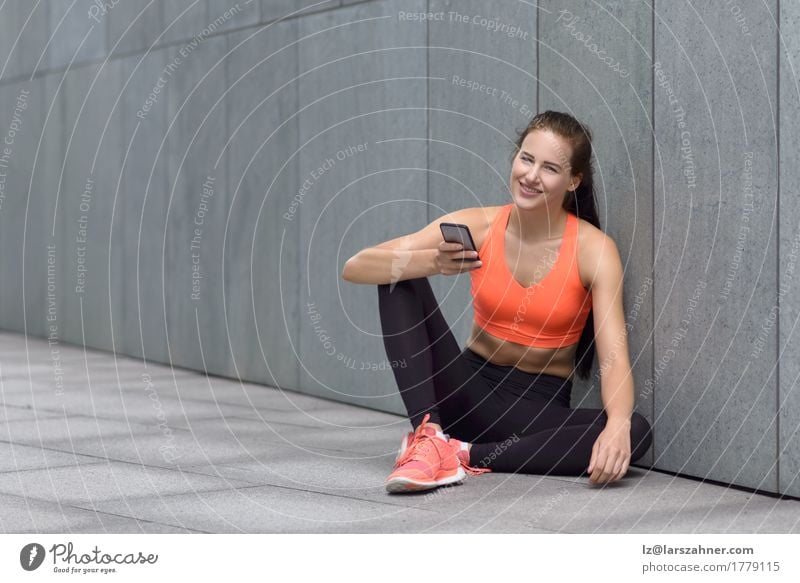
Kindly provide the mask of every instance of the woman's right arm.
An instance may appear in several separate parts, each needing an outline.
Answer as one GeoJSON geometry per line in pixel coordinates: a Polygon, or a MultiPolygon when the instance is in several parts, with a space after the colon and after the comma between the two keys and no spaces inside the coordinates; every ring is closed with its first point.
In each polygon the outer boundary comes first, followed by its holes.
{"type": "Polygon", "coordinates": [[[460,244],[444,244],[439,224],[443,222],[463,223],[472,226],[475,214],[474,209],[464,209],[439,217],[418,232],[400,237],[360,251],[346,262],[342,274],[343,279],[352,283],[369,284],[386,284],[408,279],[431,276],[442,272],[438,257],[441,250],[458,251],[460,244]]]}

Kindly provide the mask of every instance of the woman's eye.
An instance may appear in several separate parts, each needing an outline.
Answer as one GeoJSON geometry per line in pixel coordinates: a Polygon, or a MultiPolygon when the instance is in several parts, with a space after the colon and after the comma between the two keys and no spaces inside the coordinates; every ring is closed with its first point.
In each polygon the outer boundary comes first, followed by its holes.
{"type": "MultiPolygon", "coordinates": [[[[523,160],[521,161],[528,163],[533,163],[533,160],[529,158],[524,157],[520,159],[523,160]]],[[[548,171],[556,173],[559,172],[553,167],[545,167],[548,171]]]]}

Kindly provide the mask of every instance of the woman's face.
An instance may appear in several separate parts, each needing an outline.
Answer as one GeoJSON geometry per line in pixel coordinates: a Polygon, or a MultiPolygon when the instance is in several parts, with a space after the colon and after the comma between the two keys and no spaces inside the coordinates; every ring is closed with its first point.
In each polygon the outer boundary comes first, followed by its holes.
{"type": "Polygon", "coordinates": [[[562,207],[567,190],[574,190],[580,181],[578,177],[572,177],[569,162],[572,154],[571,147],[567,141],[548,130],[538,129],[528,133],[512,165],[510,183],[510,190],[516,204],[524,208],[532,208],[543,204],[549,207],[554,204],[557,208],[562,207]]]}

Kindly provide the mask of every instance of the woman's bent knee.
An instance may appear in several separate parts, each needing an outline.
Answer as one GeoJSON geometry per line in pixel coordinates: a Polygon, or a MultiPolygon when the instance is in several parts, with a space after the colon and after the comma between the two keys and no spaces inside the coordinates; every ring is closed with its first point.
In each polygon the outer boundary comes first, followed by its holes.
{"type": "Polygon", "coordinates": [[[643,415],[637,412],[633,412],[631,419],[631,446],[632,450],[631,461],[635,461],[643,456],[645,452],[649,449],[652,443],[653,434],[651,425],[643,415]]]}

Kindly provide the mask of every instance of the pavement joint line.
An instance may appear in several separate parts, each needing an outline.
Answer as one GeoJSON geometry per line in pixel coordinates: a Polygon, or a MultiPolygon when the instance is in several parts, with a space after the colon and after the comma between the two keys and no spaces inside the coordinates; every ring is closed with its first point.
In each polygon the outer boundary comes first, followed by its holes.
{"type": "Polygon", "coordinates": [[[67,508],[113,516],[166,526],[183,529],[199,533],[209,534],[208,532],[200,530],[162,522],[139,518],[129,516],[101,510],[93,508],[86,508],[72,503],[56,501],[45,499],[20,495],[13,493],[0,492],[4,496],[19,498],[27,502],[32,501],[44,506],[58,507],[63,513],[63,508],[67,508]]]}
{"type": "MultiPolygon", "coordinates": [[[[8,473],[20,474],[26,472],[30,472],[68,468],[75,468],[79,470],[82,467],[88,467],[104,465],[111,466],[112,463],[131,465],[145,470],[150,469],[180,474],[181,475],[188,474],[221,479],[227,482],[238,482],[246,486],[253,483],[239,479],[222,477],[196,472],[191,472],[180,469],[168,468],[160,466],[154,466],[118,460],[111,460],[105,458],[99,461],[76,464],[69,464],[39,468],[33,468],[0,472],[0,475],[8,473]]],[[[0,493],[5,494],[13,495],[12,493],[4,491],[0,488],[0,493]]]]}
{"type": "MultiPolygon", "coordinates": [[[[229,492],[241,489],[247,489],[260,486],[243,483],[241,486],[232,488],[222,489],[207,489],[197,488],[184,492],[178,492],[167,494],[157,494],[142,496],[125,496],[113,498],[108,498],[100,500],[90,499],[89,502],[95,502],[100,504],[111,502],[122,502],[139,501],[151,499],[161,499],[171,497],[205,493],[229,492]]],[[[17,493],[0,490],[0,495],[11,496],[28,500],[53,504],[57,504],[61,506],[75,506],[78,502],[66,500],[42,498],[34,496],[21,495],[17,493]]]]}
{"type": "MultiPolygon", "coordinates": [[[[247,484],[239,487],[224,489],[214,489],[197,491],[197,493],[228,493],[233,491],[248,490],[259,488],[271,489],[271,488],[307,494],[332,497],[340,499],[352,500],[363,503],[390,506],[396,508],[425,510],[427,512],[436,512],[435,510],[424,508],[419,508],[412,506],[374,500],[319,491],[311,489],[304,489],[274,484],[251,484],[247,484]]],[[[137,497],[133,496],[114,500],[123,500],[127,502],[145,500],[155,496],[143,496],[137,497]]],[[[159,499],[176,497],[194,493],[196,492],[189,492],[185,493],[176,493],[166,494],[158,496],[159,499]]],[[[194,474],[209,477],[207,474],[199,474],[196,472],[189,472],[194,474]]],[[[104,502],[113,500],[104,500],[104,502]]]]}
{"type": "Polygon", "coordinates": [[[84,508],[84,507],[72,504],[65,504],[64,506],[85,511],[89,511],[101,514],[123,518],[140,522],[183,529],[192,532],[204,534],[211,534],[211,532],[179,525],[163,522],[130,516],[113,512],[94,509],[84,508]]]}
{"type": "MultiPolygon", "coordinates": [[[[301,398],[311,398],[322,402],[328,405],[320,407],[320,410],[329,409],[340,407],[354,409],[354,413],[360,411],[364,411],[397,417],[400,421],[404,419],[402,416],[392,413],[358,405],[337,401],[323,397],[289,389],[254,383],[250,381],[242,381],[238,379],[227,377],[221,377],[210,374],[208,376],[212,378],[217,378],[228,382],[232,385],[239,385],[246,384],[253,389],[259,391],[279,393],[288,392],[301,398]]],[[[180,398],[170,397],[166,397],[177,401],[186,400],[211,403],[217,402],[221,404],[245,406],[240,403],[236,403],[217,399],[216,401],[207,399],[199,399],[191,397],[180,398]]],[[[135,392],[141,390],[138,388],[125,389],[123,385],[118,385],[120,390],[126,392],[135,392]]],[[[207,377],[199,373],[195,373],[199,381],[207,377]]],[[[275,412],[287,412],[287,410],[279,409],[275,412]]],[[[156,378],[149,373],[151,378],[156,378]]],[[[298,409],[294,410],[303,411],[298,409]]]]}
{"type": "MultiPolygon", "coordinates": [[[[163,466],[151,463],[143,463],[133,462],[129,460],[101,456],[89,453],[83,453],[73,450],[65,449],[61,449],[52,445],[40,443],[36,444],[0,439],[0,443],[36,448],[55,452],[118,462],[151,467],[174,470],[175,466],[163,466]]],[[[327,448],[322,448],[318,446],[302,446],[308,449],[353,454],[363,454],[364,452],[327,448]]],[[[247,460],[236,458],[230,458],[223,460],[223,464],[240,463],[246,463],[247,460]]],[[[74,439],[72,443],[79,444],[88,439],[93,439],[91,436],[86,438],[74,439]]],[[[194,463],[184,467],[204,466],[209,464],[205,462],[200,463],[194,463]]],[[[124,434],[115,434],[107,437],[108,439],[127,436],[124,434]]],[[[271,441],[269,445],[288,445],[283,442],[271,441]]],[[[394,455],[391,452],[385,455],[394,455]]]]}
{"type": "MultiPolygon", "coordinates": [[[[5,443],[12,445],[37,448],[43,450],[52,451],[58,453],[67,454],[76,456],[85,457],[106,461],[111,461],[131,464],[139,466],[152,467],[167,469],[172,469],[164,466],[156,466],[149,464],[138,463],[127,460],[113,458],[84,453],[80,453],[73,450],[60,449],[56,447],[40,445],[32,445],[27,443],[12,441],[0,440],[0,443],[5,443]]],[[[96,462],[87,462],[87,464],[92,464],[96,462]]],[[[73,440],[74,443],[82,440],[73,440]]]]}
{"type": "MultiPolygon", "coordinates": [[[[112,417],[108,417],[97,415],[90,415],[82,413],[71,413],[66,416],[62,415],[61,419],[82,418],[93,420],[122,422],[126,420],[126,418],[121,419],[112,417]]],[[[131,424],[138,425],[147,428],[151,428],[151,425],[135,421],[128,421],[129,427],[131,424]]],[[[30,420],[22,420],[9,421],[5,423],[0,423],[0,426],[11,423],[18,423],[22,422],[26,423],[30,423],[30,420]]]]}
{"type": "MultiPolygon", "coordinates": [[[[60,415],[59,418],[81,418],[121,422],[126,421],[130,424],[132,423],[150,428],[150,426],[141,421],[129,421],[129,417],[111,417],[104,414],[90,415],[83,413],[69,411],[71,410],[66,408],[67,416],[60,415]]],[[[252,421],[259,422],[263,419],[255,418],[243,417],[236,415],[227,415],[222,417],[188,418],[184,416],[179,418],[189,421],[199,421],[213,419],[233,419],[245,421],[252,421]]],[[[285,421],[276,421],[265,419],[268,423],[310,429],[317,429],[335,427],[335,425],[309,425],[285,421]]],[[[38,407],[15,406],[22,409],[34,411],[43,411],[51,413],[62,413],[63,411],[56,410],[45,407],[38,407]]],[[[25,422],[30,423],[30,420],[24,419],[6,421],[0,423],[0,427],[5,424],[12,423],[25,422]]],[[[175,426],[174,429],[193,433],[190,428],[175,426]]],[[[51,419],[57,416],[41,418],[51,419]]],[[[278,412],[285,413],[285,411],[275,411],[278,412]]]]}
{"type": "MultiPolygon", "coordinates": [[[[278,484],[262,482],[261,485],[312,493],[337,496],[335,493],[328,492],[310,487],[306,489],[278,484]]],[[[416,504],[406,505],[399,505],[406,508],[413,508],[433,512],[437,514],[446,514],[446,512],[429,505],[426,503],[422,503],[426,505],[422,506],[416,504]]],[[[358,500],[368,502],[373,502],[398,506],[397,504],[386,503],[368,498],[364,498],[356,496],[348,496],[338,495],[340,497],[358,500]]],[[[421,491],[416,493],[412,493],[410,497],[417,498],[422,498],[432,494],[435,490],[430,491],[421,491]]],[[[554,529],[548,529],[542,526],[540,530],[545,530],[549,532],[567,532],[565,531],[558,531],[554,529]]],[[[383,490],[383,486],[376,486],[376,489],[383,490]]],[[[462,483],[454,487],[463,487],[462,483]]],[[[572,483],[575,485],[581,485],[578,483],[572,483]]],[[[220,464],[230,466],[230,464],[220,464]]],[[[243,468],[234,468],[238,470],[243,468]]],[[[204,473],[202,475],[210,475],[204,473]]]]}
{"type": "MultiPolygon", "coordinates": [[[[37,447],[41,449],[59,453],[91,458],[99,461],[94,462],[82,461],[77,464],[70,464],[55,466],[46,466],[38,469],[46,469],[60,467],[72,467],[82,465],[93,465],[105,462],[111,462],[132,465],[137,467],[159,469],[169,471],[182,473],[186,470],[181,467],[156,465],[151,463],[145,463],[111,457],[106,457],[89,454],[81,453],[69,450],[64,450],[52,447],[44,447],[34,446],[29,444],[0,440],[0,443],[6,443],[12,445],[17,445],[27,447],[37,447]]],[[[207,464],[193,464],[198,466],[207,464]]],[[[29,471],[27,470],[18,470],[21,471],[29,471]]],[[[38,468],[30,468],[32,470],[38,468]]]]}
{"type": "Polygon", "coordinates": [[[103,462],[97,461],[99,462],[89,462],[81,464],[62,464],[42,467],[26,468],[22,469],[2,470],[0,472],[0,476],[7,474],[20,474],[26,472],[61,469],[64,468],[71,468],[81,466],[89,466],[98,465],[103,462]]]}

